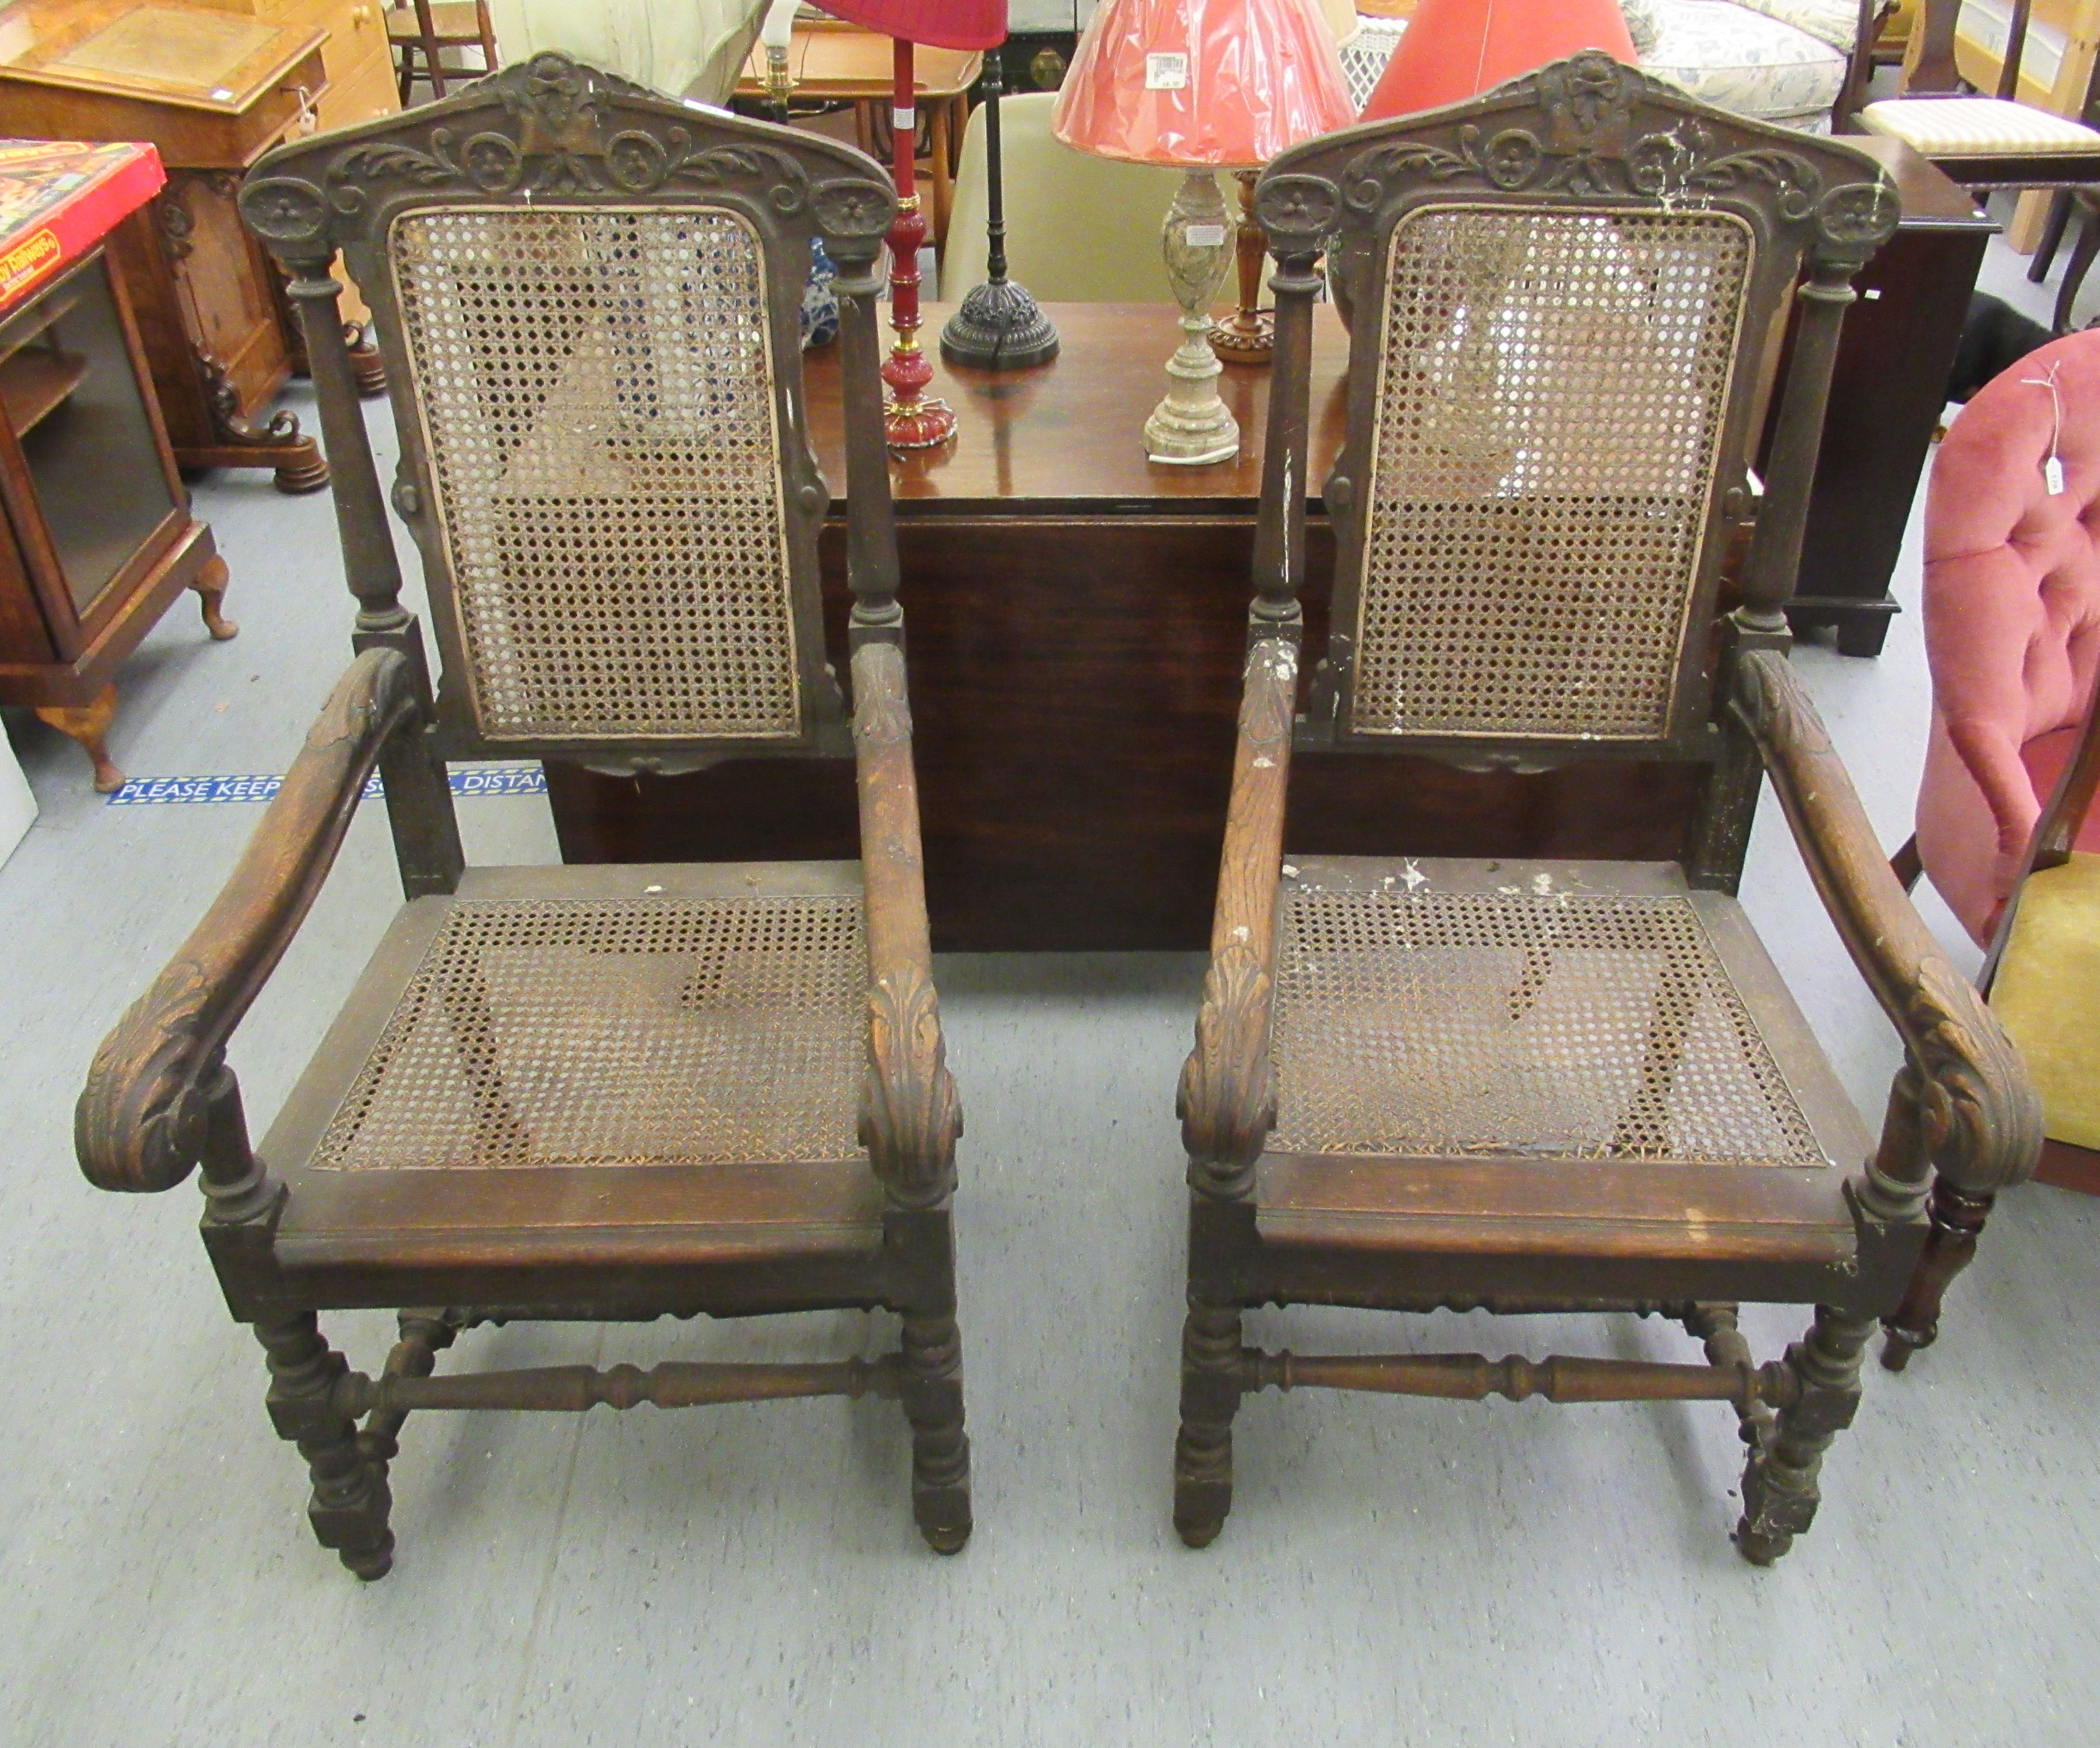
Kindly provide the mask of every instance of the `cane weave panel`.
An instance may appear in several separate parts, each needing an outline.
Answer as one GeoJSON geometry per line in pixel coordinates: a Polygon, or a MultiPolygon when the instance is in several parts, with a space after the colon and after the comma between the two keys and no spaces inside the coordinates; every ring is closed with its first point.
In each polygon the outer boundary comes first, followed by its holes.
{"type": "Polygon", "coordinates": [[[1753,247],[1747,226],[1730,214],[1685,212],[1657,214],[1436,206],[1405,214],[1393,234],[1373,454],[1351,727],[1361,733],[1642,739],[1667,734],[1711,493],[1753,247]]]}
{"type": "Polygon", "coordinates": [[[392,265],[480,732],[491,741],[791,737],[799,728],[798,679],[762,252],[750,223],[723,210],[659,208],[426,210],[401,216],[392,227],[392,265]]]}
{"type": "Polygon", "coordinates": [[[1272,1147],[1284,1152],[1607,1158],[1807,1167],[1826,1163],[1807,1120],[1688,899],[1679,896],[1588,896],[1541,893],[1337,892],[1286,887],[1275,1016],[1279,1118],[1272,1147]]]}
{"type": "Polygon", "coordinates": [[[455,903],[317,1147],[313,1163],[324,1169],[370,1170],[819,1161],[858,1158],[857,1104],[866,1069],[866,963],[860,898],[761,897],[740,900],[461,901],[455,903]]]}

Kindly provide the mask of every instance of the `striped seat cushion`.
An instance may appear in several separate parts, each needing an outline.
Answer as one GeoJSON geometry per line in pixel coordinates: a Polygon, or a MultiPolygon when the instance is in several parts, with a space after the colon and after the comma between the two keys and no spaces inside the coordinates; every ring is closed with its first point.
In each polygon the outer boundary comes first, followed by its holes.
{"type": "Polygon", "coordinates": [[[1861,124],[1868,130],[1899,139],[1924,155],[2050,151],[2100,152],[2100,131],[2016,102],[1990,97],[1897,99],[1868,104],[1860,113],[1861,124]]]}

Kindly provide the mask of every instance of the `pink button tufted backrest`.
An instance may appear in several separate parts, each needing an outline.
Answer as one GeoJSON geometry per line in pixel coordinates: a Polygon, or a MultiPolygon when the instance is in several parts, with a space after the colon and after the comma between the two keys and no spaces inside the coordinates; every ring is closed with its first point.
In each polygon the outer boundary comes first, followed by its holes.
{"type": "Polygon", "coordinates": [[[1935,698],[1934,723],[1917,810],[1918,850],[1926,872],[1974,938],[1985,943],[2012,885],[2055,770],[2060,768],[2089,697],[2100,651],[2100,330],[2065,337],[2023,360],[1983,387],[1956,419],[1935,457],[1927,493],[1923,624],[1935,698]],[[2054,370],[2062,422],[2054,438],[2066,489],[2052,495],[2045,474],[2055,422],[2046,380],[2054,370]]]}

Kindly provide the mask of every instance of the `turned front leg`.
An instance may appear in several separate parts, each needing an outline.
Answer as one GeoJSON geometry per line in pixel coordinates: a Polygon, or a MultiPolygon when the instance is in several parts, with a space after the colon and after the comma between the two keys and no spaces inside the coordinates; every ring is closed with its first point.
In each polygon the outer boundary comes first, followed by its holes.
{"type": "Polygon", "coordinates": [[[394,1538],[388,1524],[390,1501],[383,1465],[373,1461],[360,1446],[355,1422],[333,1410],[330,1399],[333,1386],[347,1371],[347,1362],[320,1335],[316,1314],[310,1312],[256,1322],[254,1334],[267,1352],[271,1381],[266,1405],[279,1437],[294,1442],[308,1464],[313,1489],[307,1516],[320,1545],[335,1550],[346,1569],[368,1582],[383,1577],[390,1569],[394,1538]]]}
{"type": "Polygon", "coordinates": [[[1231,1507],[1233,1482],[1230,1428],[1241,1397],[1242,1314],[1238,1308],[1204,1304],[1191,1299],[1184,1331],[1180,1428],[1176,1446],[1174,1524],[1184,1543],[1193,1548],[1206,1547],[1217,1536],[1231,1507]]]}
{"type": "Polygon", "coordinates": [[[1882,1323],[1886,1336],[1882,1355],[1882,1365],[1890,1371],[1903,1371],[1913,1353],[1936,1340],[1939,1314],[1945,1291],[1956,1277],[1970,1264],[1994,1202],[1993,1196],[1963,1192],[1943,1178],[1936,1181],[1929,1204],[1930,1227],[1925,1247],[1898,1309],[1882,1323]]]}
{"type": "Polygon", "coordinates": [[[969,1443],[965,1432],[960,1341],[953,1316],[907,1317],[903,1322],[902,1351],[906,1370],[901,1391],[903,1408],[912,1431],[914,1516],[924,1539],[938,1553],[955,1553],[966,1543],[972,1530],[969,1443]]]}
{"type": "Polygon", "coordinates": [[[1819,1473],[1824,1454],[1838,1432],[1852,1424],[1860,1397],[1860,1371],[1875,1319],[1820,1305],[1807,1338],[1789,1348],[1785,1361],[1800,1381],[1798,1398],[1779,1413],[1771,1437],[1752,1453],[1743,1481],[1744,1512],[1735,1537],[1740,1553],[1754,1564],[1768,1566],[1787,1551],[1795,1537],[1808,1530],[1820,1503],[1819,1473]]]}

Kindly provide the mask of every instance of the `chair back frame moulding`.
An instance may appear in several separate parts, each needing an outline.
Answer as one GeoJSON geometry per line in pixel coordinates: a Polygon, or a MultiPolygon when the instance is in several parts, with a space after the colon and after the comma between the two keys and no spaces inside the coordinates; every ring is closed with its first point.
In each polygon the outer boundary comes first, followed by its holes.
{"type": "MultiPolygon", "coordinates": [[[[377,312],[403,458],[391,496],[422,555],[443,664],[435,750],[444,758],[558,757],[615,772],[690,770],[726,757],[849,751],[840,692],[825,653],[816,544],[833,492],[818,472],[806,433],[798,319],[814,239],[822,238],[847,294],[871,278],[896,198],[857,150],[814,136],[704,113],[548,51],[437,104],[278,149],[258,165],[240,197],[244,216],[287,269],[311,333],[334,321],[329,259],[338,248],[377,312]],[[504,347],[505,303],[470,275],[489,247],[508,250],[518,271],[566,276],[577,285],[570,376],[523,373],[504,347]],[[589,519],[625,509],[633,574],[562,578],[589,519]],[[668,275],[686,315],[675,347],[620,343],[620,285],[630,282],[633,321],[655,320],[668,300],[642,289],[668,275]],[[510,658],[533,619],[567,655],[568,674],[523,673],[510,658]],[[693,502],[740,469],[738,526],[750,532],[741,547],[693,502]],[[765,698],[690,699],[691,676],[726,668],[765,698]],[[691,361],[690,381],[664,372],[667,351],[691,361]],[[420,243],[426,281],[402,261],[420,243]]],[[[399,632],[399,582],[376,475],[361,431],[330,430],[338,510],[364,638],[399,632]]],[[[867,629],[893,615],[897,570],[879,415],[863,393],[848,395],[851,578],[867,629]]]]}

